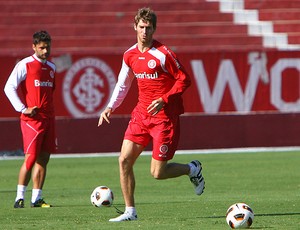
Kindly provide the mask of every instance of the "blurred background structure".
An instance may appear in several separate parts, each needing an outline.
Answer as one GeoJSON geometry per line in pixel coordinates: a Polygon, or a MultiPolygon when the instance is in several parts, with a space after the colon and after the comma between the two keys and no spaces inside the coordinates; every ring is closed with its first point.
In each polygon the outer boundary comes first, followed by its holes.
{"type": "Polygon", "coordinates": [[[184,52],[245,50],[264,50],[268,49],[291,50],[300,49],[300,1],[296,0],[283,1],[279,0],[169,0],[124,0],[114,1],[104,0],[100,1],[94,0],[79,1],[77,0],[29,1],[12,0],[1,3],[0,16],[1,44],[0,55],[26,55],[29,51],[24,42],[30,42],[32,32],[44,27],[52,34],[55,44],[53,52],[57,54],[69,53],[74,54],[91,53],[116,53],[120,54],[135,40],[132,29],[134,16],[138,8],[149,6],[157,12],[158,18],[158,25],[156,37],[177,51],[184,52]]]}
{"type": "MultiPolygon", "coordinates": [[[[29,1],[12,0],[0,2],[0,49],[1,69],[0,88],[2,89],[15,63],[22,58],[31,54],[31,37],[34,32],[43,29],[49,32],[53,39],[52,61],[57,64],[57,94],[56,98],[57,112],[58,136],[61,153],[94,152],[118,152],[131,109],[135,102],[137,93],[135,89],[117,111],[111,126],[96,127],[99,113],[105,106],[115,83],[121,64],[123,52],[136,42],[135,33],[133,29],[133,18],[139,8],[149,6],[157,13],[158,21],[155,38],[168,46],[175,51],[193,79],[193,85],[184,97],[186,105],[186,113],[182,118],[182,138],[179,149],[192,149],[250,147],[300,146],[299,130],[300,122],[300,0],[292,0],[124,0],[115,1],[105,0],[77,0],[29,1]],[[86,68],[92,69],[104,85],[89,85],[95,97],[87,98],[86,87],[81,84],[86,68]]],[[[0,95],[0,151],[18,151],[22,146],[17,114],[1,90],[0,95]]]]}

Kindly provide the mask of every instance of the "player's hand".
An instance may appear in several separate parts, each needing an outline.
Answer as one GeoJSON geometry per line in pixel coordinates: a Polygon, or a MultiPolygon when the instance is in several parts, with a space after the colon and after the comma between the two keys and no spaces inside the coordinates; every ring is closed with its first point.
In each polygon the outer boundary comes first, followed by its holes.
{"type": "Polygon", "coordinates": [[[148,113],[149,113],[154,116],[155,115],[162,109],[165,103],[162,98],[159,98],[159,99],[152,101],[152,102],[147,108],[148,113]]]}
{"type": "Polygon", "coordinates": [[[107,123],[110,123],[109,118],[112,112],[112,108],[108,107],[100,114],[100,115],[98,123],[98,128],[101,124],[102,125],[104,119],[107,123]]]}
{"type": "Polygon", "coordinates": [[[33,106],[35,107],[30,107],[26,109],[26,110],[22,113],[31,117],[35,116],[37,114],[38,108],[37,106],[33,106]]]}

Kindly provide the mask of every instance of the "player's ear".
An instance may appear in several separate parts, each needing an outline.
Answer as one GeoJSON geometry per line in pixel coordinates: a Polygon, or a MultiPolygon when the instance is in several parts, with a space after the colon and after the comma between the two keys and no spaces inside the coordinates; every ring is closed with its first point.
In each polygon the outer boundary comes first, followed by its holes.
{"type": "Polygon", "coordinates": [[[134,26],[134,29],[136,32],[137,28],[136,24],[132,25],[134,26]]]}
{"type": "Polygon", "coordinates": [[[36,50],[36,45],[34,44],[32,44],[32,48],[35,52],[36,50]]]}

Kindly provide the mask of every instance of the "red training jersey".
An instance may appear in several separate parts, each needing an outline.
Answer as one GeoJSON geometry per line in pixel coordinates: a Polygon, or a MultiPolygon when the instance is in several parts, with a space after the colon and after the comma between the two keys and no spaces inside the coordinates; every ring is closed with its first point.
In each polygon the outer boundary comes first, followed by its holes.
{"type": "Polygon", "coordinates": [[[122,67],[118,77],[118,81],[109,104],[107,105],[114,109],[120,105],[127,93],[133,79],[132,74],[129,72],[132,71],[133,75],[137,80],[139,93],[137,106],[144,114],[148,114],[147,108],[151,103],[152,101],[161,97],[166,103],[164,107],[155,117],[178,115],[183,113],[184,109],[181,95],[191,83],[190,77],[178,60],[175,54],[169,48],[154,39],[152,47],[143,53],[139,51],[137,44],[128,49],[124,54],[122,67]]]}
{"type": "Polygon", "coordinates": [[[36,57],[35,55],[25,58],[18,63],[13,70],[5,86],[5,92],[16,111],[23,112],[26,108],[31,107],[38,106],[38,113],[32,118],[22,113],[21,119],[26,120],[33,120],[51,117],[54,117],[53,92],[55,88],[55,66],[52,62],[46,61],[44,62],[36,57]],[[19,85],[23,94],[25,101],[21,100],[18,95],[17,90],[19,85]]]}

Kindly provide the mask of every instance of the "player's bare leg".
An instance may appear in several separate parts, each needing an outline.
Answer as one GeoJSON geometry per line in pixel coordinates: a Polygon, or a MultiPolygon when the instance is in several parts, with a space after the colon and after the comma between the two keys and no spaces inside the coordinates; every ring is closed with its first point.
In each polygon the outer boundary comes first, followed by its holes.
{"type": "Polygon", "coordinates": [[[26,166],[26,162],[29,157],[29,154],[25,154],[25,158],[23,163],[21,167],[19,172],[17,190],[17,194],[15,199],[14,208],[24,208],[24,199],[26,190],[31,177],[31,168],[29,171],[26,166]]]}
{"type": "Polygon", "coordinates": [[[133,142],[128,140],[124,140],[122,146],[121,153],[119,158],[120,180],[122,190],[124,198],[125,204],[128,207],[134,207],[135,205],[134,201],[135,179],[133,170],[133,166],[136,160],[144,148],[144,147],[133,142]]]}
{"type": "Polygon", "coordinates": [[[20,169],[19,174],[18,181],[18,185],[22,185],[27,186],[30,180],[31,176],[31,169],[29,170],[27,169],[26,164],[28,157],[29,159],[29,154],[25,154],[25,158],[23,163],[20,169]]]}
{"type": "Polygon", "coordinates": [[[135,179],[134,175],[133,166],[136,160],[145,147],[128,140],[124,140],[122,145],[121,152],[119,159],[120,181],[123,196],[126,208],[125,209],[125,213],[120,216],[116,218],[110,219],[111,222],[115,222],[131,220],[136,220],[137,218],[136,214],[134,198],[135,184],[135,179]]]}
{"type": "Polygon", "coordinates": [[[49,161],[50,155],[48,152],[42,152],[37,158],[32,174],[33,185],[33,189],[42,189],[44,184],[45,176],[46,178],[47,165],[49,161]]]}
{"type": "Polygon", "coordinates": [[[51,205],[45,203],[42,197],[42,190],[44,183],[46,175],[47,169],[47,165],[49,161],[50,155],[50,153],[46,152],[41,152],[37,158],[37,159],[34,166],[32,174],[33,187],[32,192],[31,206],[34,207],[50,207],[51,205]]]}
{"type": "Polygon", "coordinates": [[[151,166],[151,175],[156,179],[165,179],[178,177],[184,175],[188,175],[190,171],[190,168],[188,164],[173,163],[169,163],[166,161],[160,161],[153,158],[152,157],[151,166]]]}
{"type": "Polygon", "coordinates": [[[202,167],[200,162],[196,160],[193,161],[188,164],[170,163],[166,161],[159,161],[152,158],[151,167],[151,172],[152,176],[156,179],[165,179],[178,177],[184,175],[188,175],[190,178],[190,180],[194,186],[195,190],[196,195],[201,195],[203,192],[205,187],[205,183],[204,179],[202,175],[202,167]]]}

